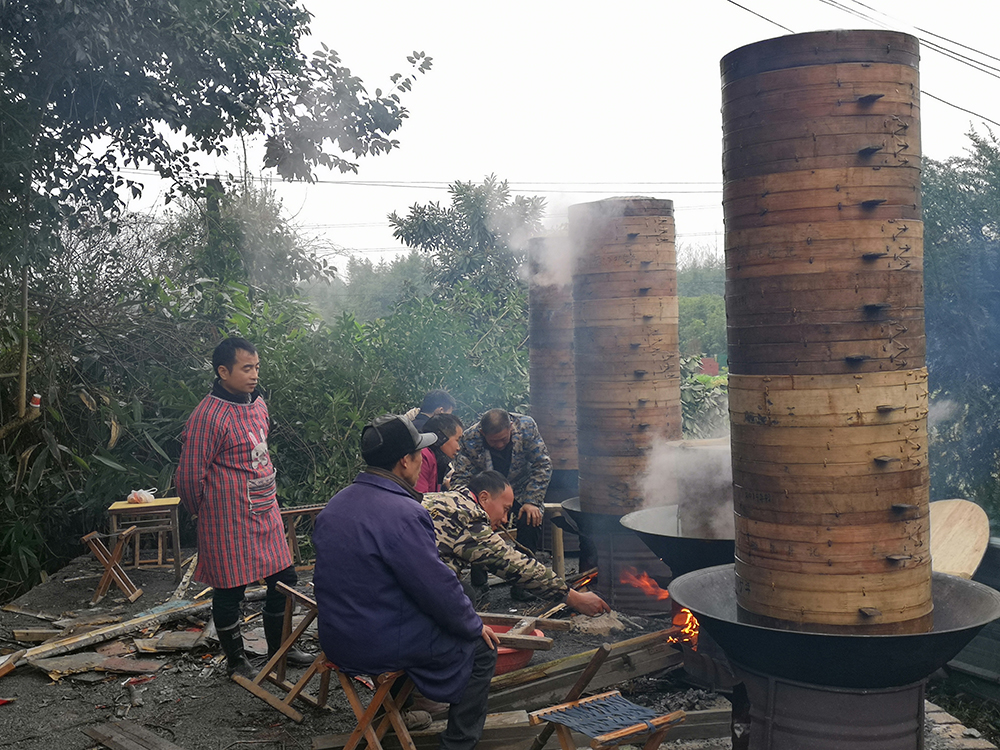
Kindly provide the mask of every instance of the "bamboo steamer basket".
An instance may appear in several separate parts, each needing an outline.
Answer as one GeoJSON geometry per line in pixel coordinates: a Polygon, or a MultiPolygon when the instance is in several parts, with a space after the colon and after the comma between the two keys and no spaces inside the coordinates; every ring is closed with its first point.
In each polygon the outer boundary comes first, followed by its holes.
{"type": "Polygon", "coordinates": [[[779,627],[866,633],[923,632],[931,623],[927,449],[927,397],[923,303],[918,47],[915,38],[894,32],[846,31],[793,35],[740,48],[722,59],[727,292],[736,554],[737,602],[750,621],[779,627]]]}
{"type": "Polygon", "coordinates": [[[826,574],[777,570],[748,564],[737,551],[735,564],[737,601],[760,601],[761,605],[753,611],[741,606],[741,619],[750,623],[789,629],[801,628],[816,632],[883,634],[925,632],[932,626],[933,603],[927,594],[924,579],[929,576],[931,565],[928,557],[920,564],[880,573],[826,574]]]}
{"type": "Polygon", "coordinates": [[[645,469],[646,455],[658,439],[676,439],[680,434],[679,355],[677,341],[677,319],[675,235],[672,202],[645,198],[621,198],[570,207],[570,232],[576,256],[573,275],[574,314],[576,353],[577,436],[580,467],[580,501],[583,512],[620,515],[641,507],[640,481],[645,469]]]}
{"type": "Polygon", "coordinates": [[[529,376],[532,411],[555,471],[573,471],[577,469],[575,367],[573,345],[574,332],[572,290],[568,283],[547,283],[553,280],[547,270],[554,256],[569,254],[568,238],[556,235],[529,240],[529,267],[532,273],[529,288],[529,376]]]}
{"type": "Polygon", "coordinates": [[[776,344],[796,344],[819,340],[829,341],[880,340],[892,339],[904,335],[924,337],[924,321],[923,316],[915,315],[909,318],[893,318],[873,321],[824,324],[798,324],[761,325],[738,327],[728,326],[729,339],[736,345],[758,345],[770,342],[776,344]]]}

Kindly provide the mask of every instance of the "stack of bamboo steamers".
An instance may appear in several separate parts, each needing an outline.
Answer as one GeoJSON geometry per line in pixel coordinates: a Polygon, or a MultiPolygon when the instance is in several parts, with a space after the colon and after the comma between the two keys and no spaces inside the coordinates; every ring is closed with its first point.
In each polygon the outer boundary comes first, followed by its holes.
{"type": "Polygon", "coordinates": [[[928,394],[924,336],[917,40],[907,35],[880,31],[836,31],[774,39],[738,49],[722,60],[728,332],[736,534],[736,596],[743,620],[767,626],[825,632],[886,633],[924,632],[932,626],[927,419],[928,394]]]}

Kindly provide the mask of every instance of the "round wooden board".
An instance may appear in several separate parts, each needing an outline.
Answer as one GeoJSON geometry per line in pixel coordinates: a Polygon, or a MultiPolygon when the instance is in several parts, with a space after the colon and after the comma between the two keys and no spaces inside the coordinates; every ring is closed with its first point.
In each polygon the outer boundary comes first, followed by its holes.
{"type": "Polygon", "coordinates": [[[989,520],[984,510],[973,502],[961,499],[950,499],[930,502],[931,548],[933,570],[971,580],[984,555],[990,538],[989,520]]]}

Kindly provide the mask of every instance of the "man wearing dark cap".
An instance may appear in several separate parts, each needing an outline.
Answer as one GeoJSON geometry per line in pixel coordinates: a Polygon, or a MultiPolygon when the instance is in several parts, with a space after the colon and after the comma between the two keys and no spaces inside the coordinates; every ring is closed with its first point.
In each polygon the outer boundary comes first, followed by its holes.
{"type": "Polygon", "coordinates": [[[319,636],[326,656],[340,668],[350,674],[373,674],[404,669],[425,698],[450,704],[447,729],[441,734],[440,747],[446,750],[472,750],[479,740],[485,720],[488,691],[496,660],[497,637],[480,619],[453,572],[439,558],[433,522],[413,487],[419,475],[422,449],[435,443],[437,435],[419,432],[406,417],[385,414],[364,428],[361,441],[362,455],[368,466],[349,486],[335,495],[317,518],[313,539],[316,551],[314,581],[319,613],[319,636]]]}

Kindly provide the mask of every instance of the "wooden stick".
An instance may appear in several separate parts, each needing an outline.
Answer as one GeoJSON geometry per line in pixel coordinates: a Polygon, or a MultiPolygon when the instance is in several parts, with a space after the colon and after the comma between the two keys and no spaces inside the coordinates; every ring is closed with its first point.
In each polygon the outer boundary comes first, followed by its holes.
{"type": "MultiPolygon", "coordinates": [[[[510,625],[518,623],[522,618],[517,615],[490,613],[478,613],[484,624],[491,625],[510,625]]],[[[534,618],[536,627],[543,630],[552,630],[567,631],[572,628],[572,623],[568,620],[538,618],[534,618]]]]}
{"type": "Polygon", "coordinates": [[[61,616],[48,614],[38,611],[34,611],[26,609],[17,604],[9,603],[0,608],[4,611],[28,616],[47,621],[54,622],[62,618],[61,616]]]}
{"type": "Polygon", "coordinates": [[[195,552],[189,559],[188,568],[179,584],[167,601],[176,601],[182,599],[188,588],[192,579],[194,571],[196,567],[199,553],[195,552]]]}

